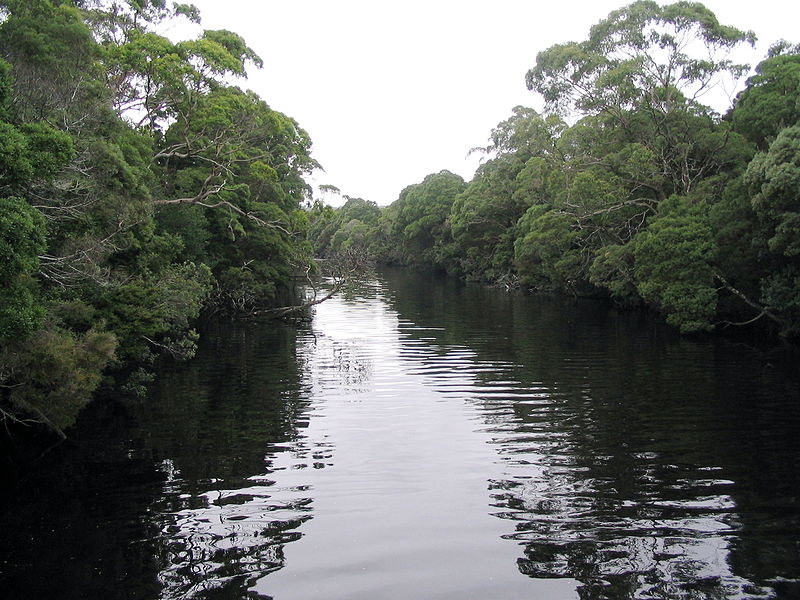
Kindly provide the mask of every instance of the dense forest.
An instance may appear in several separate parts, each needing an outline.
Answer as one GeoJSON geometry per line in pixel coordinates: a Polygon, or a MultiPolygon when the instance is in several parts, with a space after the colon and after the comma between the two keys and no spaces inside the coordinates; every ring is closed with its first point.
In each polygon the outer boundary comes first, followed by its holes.
{"type": "Polygon", "coordinates": [[[200,314],[252,315],[279,304],[294,275],[314,269],[314,257],[369,256],[382,263],[437,269],[468,279],[539,291],[610,297],[624,306],[653,308],[685,333],[746,324],[796,341],[800,325],[800,47],[778,42],[755,70],[732,59],[739,47],[754,44],[754,34],[723,25],[701,3],[681,2],[665,6],[642,0],[621,8],[593,27],[585,41],[560,44],[539,53],[525,80],[544,110],[519,107],[492,131],[483,162],[470,182],[445,170],[406,187],[389,207],[349,196],[339,209],[314,200],[305,177],[317,168],[308,134],[291,118],[272,109],[254,93],[236,86],[261,60],[235,32],[208,29],[195,39],[175,41],[158,33],[163,24],[181,20],[200,24],[197,8],[164,0],[0,0],[0,418],[5,424],[38,423],[61,435],[103,381],[135,395],[152,378],[146,366],[159,356],[192,357],[198,337],[195,323],[200,314]],[[751,73],[724,115],[711,108],[713,97],[751,73]]]}
{"type": "Polygon", "coordinates": [[[653,308],[684,333],[748,324],[792,340],[800,332],[800,46],[775,43],[723,115],[709,105],[752,69],[733,60],[740,47],[753,46],[755,34],[720,24],[714,14],[699,3],[679,2],[665,6],[642,0],[619,9],[593,27],[584,41],[559,44],[540,52],[526,76],[527,87],[542,101],[543,112],[520,106],[492,131],[483,162],[470,182],[445,170],[406,187],[394,203],[383,209],[366,200],[346,197],[342,208],[314,207],[310,235],[318,254],[326,256],[357,247],[386,263],[433,268],[474,280],[575,295],[610,297],[622,305],[653,308]]]}
{"type": "Polygon", "coordinates": [[[251,313],[276,302],[293,273],[311,263],[310,247],[305,237],[308,213],[301,208],[311,192],[303,177],[318,166],[310,156],[310,138],[292,118],[273,110],[253,92],[231,85],[262,61],[238,34],[222,30],[206,30],[196,39],[175,42],[157,33],[161,25],[183,20],[200,23],[195,7],[158,0],[10,0],[0,2],[0,315],[0,419],[6,423],[39,423],[60,435],[110,372],[126,392],[139,392],[151,376],[146,368],[158,355],[192,356],[198,336],[194,324],[200,312],[251,313]]]}

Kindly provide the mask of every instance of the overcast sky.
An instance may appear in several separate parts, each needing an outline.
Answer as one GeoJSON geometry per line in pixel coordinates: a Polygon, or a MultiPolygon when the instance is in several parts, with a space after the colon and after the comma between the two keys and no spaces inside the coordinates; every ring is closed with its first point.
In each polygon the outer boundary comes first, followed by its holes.
{"type": "MultiPolygon", "coordinates": [[[[200,10],[205,29],[227,29],[240,33],[265,62],[262,70],[252,69],[244,86],[256,91],[271,107],[292,116],[309,132],[314,144],[313,154],[326,170],[315,177],[315,183],[335,185],[345,194],[389,205],[405,186],[421,181],[425,175],[447,169],[470,180],[478,163],[478,157],[465,158],[470,148],[485,145],[492,127],[509,116],[514,105],[541,106],[535,95],[524,87],[525,72],[534,65],[536,53],[556,43],[585,40],[589,28],[615,9],[628,3],[620,0],[405,0],[398,2],[375,0],[191,0],[200,10]]],[[[713,10],[722,23],[754,31],[759,38],[755,51],[745,52],[745,62],[758,63],[771,43],[781,38],[800,43],[800,0],[707,0],[704,4],[713,10]]]]}

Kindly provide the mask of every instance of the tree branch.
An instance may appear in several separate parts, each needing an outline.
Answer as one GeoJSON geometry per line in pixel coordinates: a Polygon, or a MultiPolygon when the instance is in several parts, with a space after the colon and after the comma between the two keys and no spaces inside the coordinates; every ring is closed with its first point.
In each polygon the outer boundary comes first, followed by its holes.
{"type": "MultiPolygon", "coordinates": [[[[741,325],[745,325],[751,323],[764,316],[765,316],[785,329],[786,327],[786,322],[759,304],[751,300],[742,292],[733,286],[719,273],[714,273],[714,277],[722,283],[723,287],[747,304],[749,306],[761,312],[757,317],[748,321],[741,323],[741,325]]],[[[724,322],[733,325],[739,325],[736,323],[724,322]]]]}

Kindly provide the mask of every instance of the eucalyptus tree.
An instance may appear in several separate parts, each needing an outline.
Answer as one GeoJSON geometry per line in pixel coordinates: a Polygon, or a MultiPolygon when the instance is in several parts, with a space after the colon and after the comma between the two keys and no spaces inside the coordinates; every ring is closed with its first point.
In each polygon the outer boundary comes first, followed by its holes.
{"type": "Polygon", "coordinates": [[[157,179],[150,193],[150,205],[159,211],[169,207],[187,212],[183,217],[168,209],[159,221],[165,232],[181,238],[183,247],[192,247],[192,255],[211,265],[219,284],[216,302],[234,311],[251,311],[274,298],[277,287],[288,280],[294,267],[309,260],[301,239],[305,221],[298,207],[310,192],[303,178],[318,165],[310,156],[311,140],[293,119],[270,108],[260,97],[223,83],[231,78],[244,78],[248,65],[261,66],[262,61],[237,33],[221,30],[205,30],[197,39],[174,42],[153,32],[149,26],[162,20],[184,16],[199,24],[199,16],[193,6],[176,4],[169,10],[164,2],[99,2],[87,13],[104,52],[101,58],[115,111],[138,131],[149,136],[153,146],[149,168],[157,179]],[[189,221],[193,224],[184,239],[183,226],[189,221]]]}
{"type": "Polygon", "coordinates": [[[677,324],[688,330],[710,327],[716,307],[718,281],[710,279],[717,256],[709,212],[730,176],[744,168],[752,152],[747,142],[703,102],[721,89],[730,88],[749,68],[730,59],[738,45],[755,42],[753,33],[720,24],[712,12],[699,3],[679,2],[662,6],[648,0],[640,0],[613,12],[590,30],[587,40],[556,45],[540,53],[526,77],[528,87],[542,95],[548,112],[578,120],[559,137],[558,146],[564,160],[560,175],[562,183],[548,211],[538,206],[520,223],[521,231],[515,247],[518,269],[558,287],[572,288],[587,280],[619,297],[633,300],[640,297],[662,309],[677,324]],[[703,211],[685,208],[704,203],[703,211]],[[694,269],[687,265],[702,264],[707,267],[694,269]],[[685,235],[687,243],[677,243],[685,235]]]}
{"type": "Polygon", "coordinates": [[[44,222],[40,214],[22,199],[15,197],[2,197],[0,201],[0,289],[0,344],[26,337],[38,328],[44,315],[43,307],[36,297],[34,280],[30,277],[38,269],[38,256],[44,249],[46,243],[44,222]]]}
{"type": "Polygon", "coordinates": [[[535,181],[560,161],[556,145],[558,137],[565,127],[564,121],[554,115],[545,118],[531,108],[519,106],[513,109],[511,117],[498,124],[491,132],[489,146],[477,149],[493,157],[480,166],[462,194],[454,202],[449,220],[453,237],[459,250],[460,270],[471,277],[495,280],[502,278],[507,281],[512,278],[513,262],[513,245],[516,234],[515,225],[528,207],[543,200],[537,192],[535,181]]]}
{"type": "MultiPolygon", "coordinates": [[[[308,252],[300,241],[306,218],[299,207],[310,191],[303,178],[318,164],[310,157],[311,140],[294,120],[272,109],[254,93],[221,86],[202,96],[192,114],[176,120],[165,133],[163,147],[155,154],[156,170],[160,178],[160,194],[152,203],[160,209],[199,209],[200,228],[206,231],[208,254],[203,257],[221,278],[222,294],[219,299],[238,309],[245,309],[273,298],[276,286],[286,282],[293,268],[308,261],[308,252]]],[[[186,220],[175,216],[174,211],[161,222],[168,232],[182,237],[181,226],[186,220]]]]}
{"type": "MultiPolygon", "coordinates": [[[[43,120],[24,121],[15,105],[19,98],[16,94],[13,65],[0,59],[0,420],[8,427],[10,423],[43,424],[63,438],[62,428],[72,423],[77,413],[100,382],[101,372],[111,359],[117,346],[115,336],[90,325],[73,332],[64,327],[52,309],[52,302],[43,289],[51,272],[45,264],[52,226],[47,217],[48,204],[39,192],[50,187],[61,171],[74,158],[75,149],[72,136],[43,120]]],[[[40,116],[33,111],[27,116],[40,116]]],[[[0,35],[8,33],[0,28],[0,35]]]]}
{"type": "Polygon", "coordinates": [[[408,264],[429,265],[445,269],[452,252],[452,240],[447,225],[447,220],[456,197],[465,189],[465,181],[458,175],[445,170],[427,175],[422,182],[410,185],[403,189],[393,205],[392,235],[401,245],[402,260],[408,264]]]}
{"type": "MultiPolygon", "coordinates": [[[[716,90],[731,89],[736,80],[749,70],[749,65],[735,63],[730,57],[733,50],[743,43],[754,44],[755,34],[721,24],[710,10],[698,3],[682,2],[661,6],[650,0],[640,0],[611,13],[592,28],[587,40],[556,45],[538,54],[535,66],[525,75],[528,87],[542,95],[549,111],[565,114],[595,115],[618,133],[621,150],[628,145],[640,157],[645,156],[664,177],[660,185],[651,190],[658,202],[673,193],[686,194],[699,181],[724,167],[726,148],[730,139],[727,131],[718,129],[716,114],[701,101],[716,90]]],[[[635,181],[648,189],[652,183],[635,181]]]]}
{"type": "Polygon", "coordinates": [[[759,311],[757,317],[766,316],[779,323],[784,334],[796,336],[800,333],[800,123],[781,130],[767,152],[758,154],[750,164],[744,178],[751,196],[752,206],[760,227],[760,235],[764,242],[764,247],[760,303],[748,302],[759,311]]]}
{"type": "Polygon", "coordinates": [[[720,24],[715,15],[701,3],[683,2],[662,6],[651,0],[638,0],[610,13],[608,17],[592,27],[587,40],[556,45],[538,54],[535,66],[525,76],[528,87],[542,94],[549,111],[566,114],[576,111],[583,114],[608,114],[622,127],[628,125],[629,112],[643,110],[657,120],[662,134],[669,135],[667,116],[694,109],[704,114],[708,110],[700,101],[706,94],[729,78],[736,80],[749,70],[748,65],[734,63],[730,58],[731,52],[742,43],[755,43],[754,33],[720,24]]]}
{"type": "Polygon", "coordinates": [[[344,195],[345,202],[340,208],[325,207],[320,206],[314,215],[314,221],[309,228],[309,237],[312,241],[316,254],[321,257],[330,258],[350,247],[365,249],[368,244],[368,235],[371,228],[377,225],[377,221],[380,217],[380,210],[375,202],[344,195]]]}
{"type": "Polygon", "coordinates": [[[308,219],[300,208],[310,193],[304,178],[317,164],[310,156],[311,140],[293,119],[270,108],[259,96],[230,85],[262,61],[237,33],[205,30],[192,40],[172,41],[156,31],[179,17],[199,24],[199,13],[193,6],[158,0],[2,0],[0,4],[0,197],[3,207],[0,236],[3,252],[0,326],[0,418],[32,413],[58,430],[69,424],[100,380],[100,372],[109,361],[148,361],[161,351],[184,357],[192,354],[197,336],[191,324],[209,302],[247,313],[272,301],[295,267],[309,262],[310,250],[303,235],[308,219]]]}
{"type": "Polygon", "coordinates": [[[747,81],[747,86],[737,97],[730,116],[736,130],[758,145],[759,150],[766,151],[782,129],[796,124],[800,119],[800,44],[792,45],[786,42],[779,42],[771,47],[767,58],[757,65],[755,72],[747,81]]]}

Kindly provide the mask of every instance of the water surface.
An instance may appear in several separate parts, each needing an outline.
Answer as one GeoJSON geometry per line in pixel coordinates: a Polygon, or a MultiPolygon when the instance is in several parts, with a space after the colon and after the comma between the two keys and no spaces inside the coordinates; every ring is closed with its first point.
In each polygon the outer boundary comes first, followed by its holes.
{"type": "Polygon", "coordinates": [[[800,598],[800,398],[797,383],[757,350],[730,341],[688,341],[641,314],[618,312],[603,303],[517,295],[428,276],[389,271],[355,291],[319,305],[309,326],[216,324],[191,363],[164,367],[149,399],[140,403],[96,403],[83,417],[70,440],[12,488],[1,515],[0,586],[17,598],[251,598],[298,599],[501,598],[800,598]]]}

